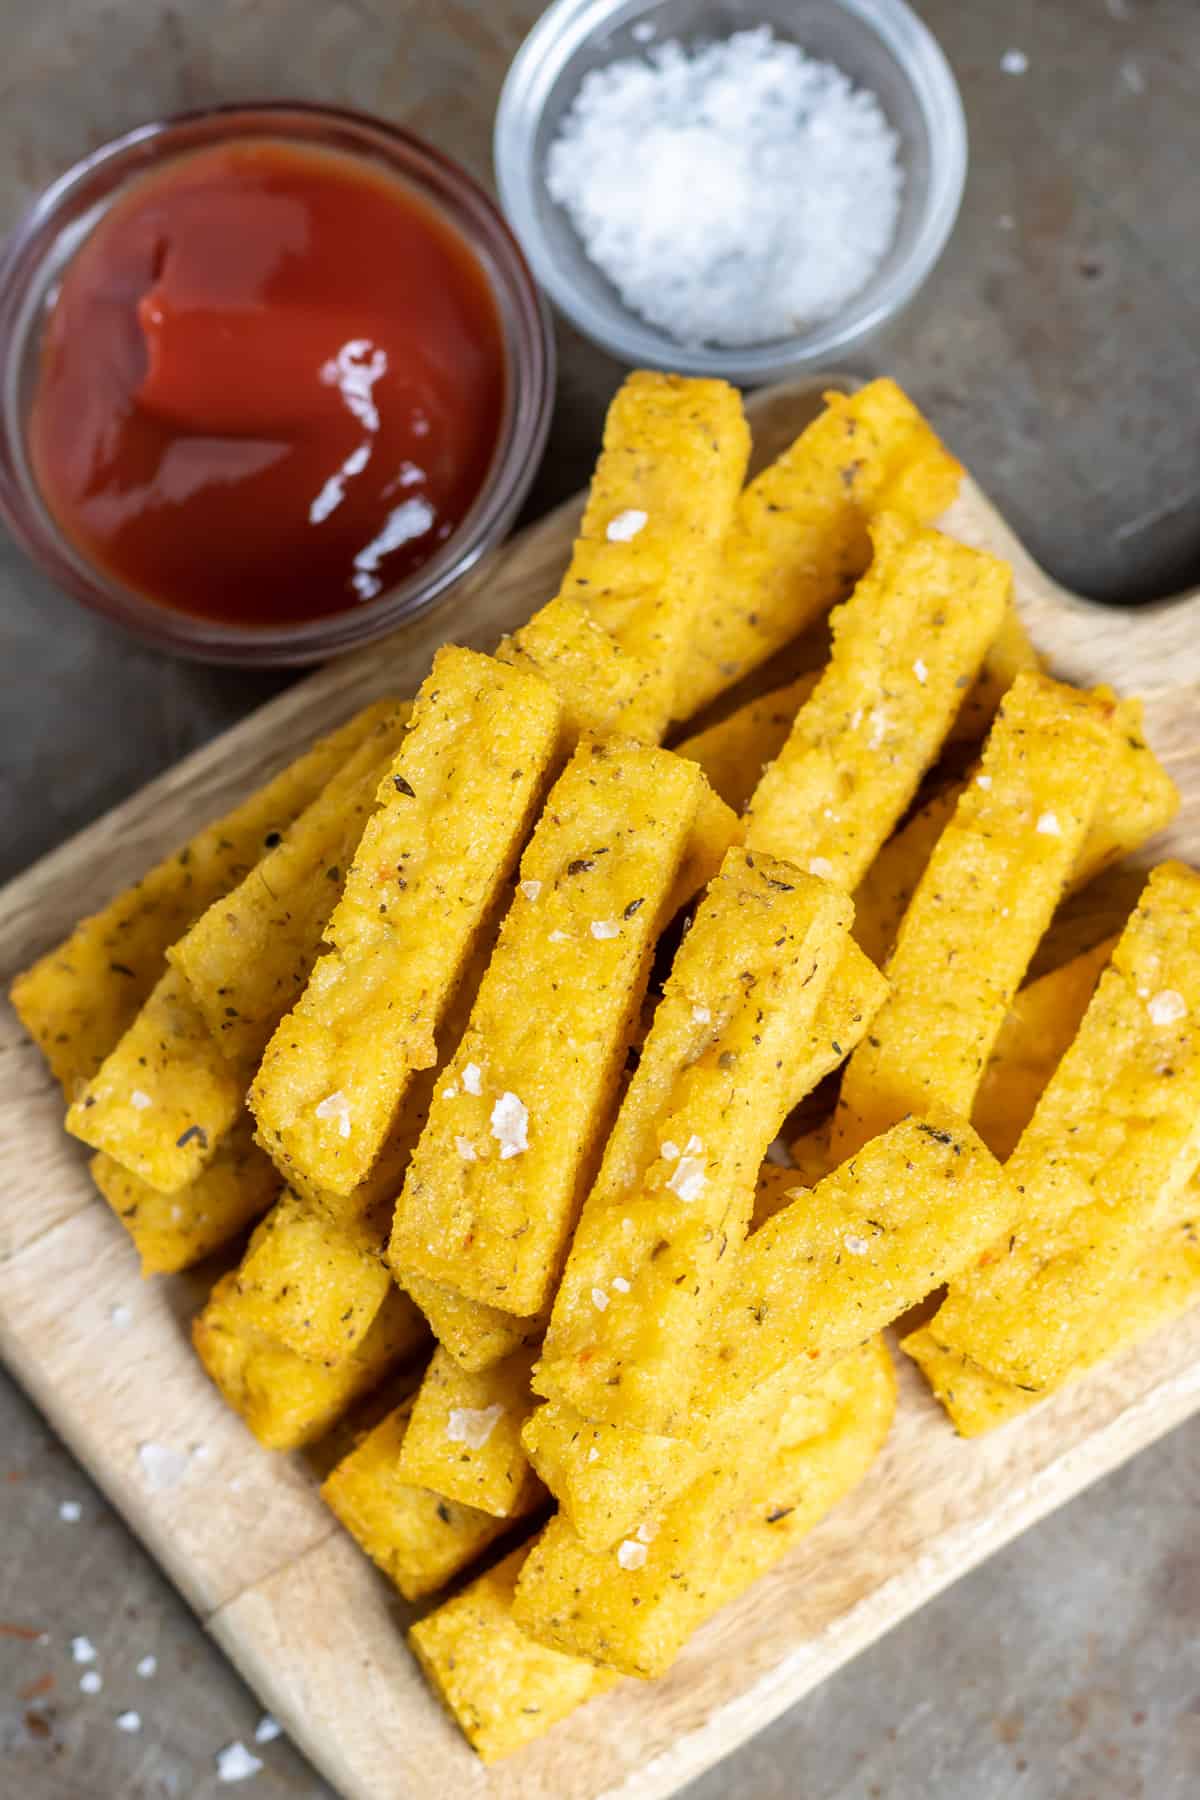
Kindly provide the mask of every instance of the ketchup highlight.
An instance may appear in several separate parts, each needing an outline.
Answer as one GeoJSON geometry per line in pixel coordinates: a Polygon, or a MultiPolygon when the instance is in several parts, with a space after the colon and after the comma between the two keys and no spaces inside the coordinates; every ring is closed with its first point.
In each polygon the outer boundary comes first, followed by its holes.
{"type": "Polygon", "coordinates": [[[28,433],[35,477],[59,528],[94,564],[142,596],[179,611],[223,622],[277,625],[323,617],[366,603],[423,564],[461,522],[484,482],[499,434],[506,379],[501,325],[483,268],[459,234],[402,181],[345,154],[249,139],[194,153],[137,183],[98,223],[67,269],[47,327],[28,433]]]}

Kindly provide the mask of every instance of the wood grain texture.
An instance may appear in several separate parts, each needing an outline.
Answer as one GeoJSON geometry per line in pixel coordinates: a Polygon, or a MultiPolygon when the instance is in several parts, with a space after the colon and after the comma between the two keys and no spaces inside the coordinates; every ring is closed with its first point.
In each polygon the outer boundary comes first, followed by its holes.
{"type": "MultiPolygon", "coordinates": [[[[131,1247],[88,1181],[83,1151],[61,1132],[61,1101],[5,1003],[0,1027],[0,1352],[65,1439],[109,1494],[270,1708],[348,1800],[407,1800],[432,1791],[510,1800],[645,1800],[677,1791],[883,1632],[1000,1545],[1200,1406],[1200,1310],[984,1441],[961,1443],[907,1366],[897,1427],[866,1483],[774,1573],[704,1630],[663,1683],[626,1683],[507,1764],[485,1772],[424,1687],[401,1639],[405,1611],[330,1519],[303,1464],[267,1455],[221,1405],[188,1350],[185,1323],[199,1296],[189,1279],[140,1284],[131,1247]]],[[[303,742],[375,694],[413,692],[445,638],[486,648],[554,590],[578,512],[571,503],[507,546],[405,635],[320,672],[166,775],[7,888],[0,906],[0,978],[6,980],[144,867],[279,766],[303,742]]],[[[1200,860],[1200,596],[1134,614],[1106,613],[1064,594],[1033,564],[980,493],[969,483],[944,523],[959,536],[1013,558],[1023,614],[1055,670],[1077,681],[1106,680],[1147,697],[1147,733],[1184,791],[1185,805],[1167,840],[1152,848],[1200,860]]],[[[759,396],[751,403],[760,458],[789,441],[813,410],[812,384],[759,396]]]]}

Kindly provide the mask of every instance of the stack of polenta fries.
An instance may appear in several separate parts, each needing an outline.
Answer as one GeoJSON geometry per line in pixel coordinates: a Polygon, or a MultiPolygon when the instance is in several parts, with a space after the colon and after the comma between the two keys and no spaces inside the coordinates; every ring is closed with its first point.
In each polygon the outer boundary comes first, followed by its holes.
{"type": "Polygon", "coordinates": [[[481,1757],[506,1755],[620,1678],[660,1676],[700,1624],[771,1565],[861,1478],[889,1432],[896,1387],[883,1329],[942,1288],[938,1309],[902,1341],[964,1435],[992,1428],[1180,1309],[1199,1293],[1200,876],[1175,863],[1154,869],[1122,934],[1022,986],[1060,900],[1170,822],[1178,796],[1141,735],[1140,703],[1048,680],[1019,624],[1007,565],[930,528],[956,492],[959,470],[906,397],[887,380],[841,398],[747,486],[748,433],[737,394],[722,383],[637,373],[616,396],[578,540],[558,594],[491,657],[448,646],[415,699],[374,704],[124,893],[17,981],[13,1002],[68,1094],[67,1127],[93,1149],[95,1182],[133,1238],[145,1272],[178,1272],[254,1231],[194,1325],[207,1371],[265,1446],[308,1446],[380,1385],[394,1404],[331,1471],[321,1491],[339,1519],[409,1600],[434,1594],[502,1539],[524,1540],[412,1628],[413,1649],[481,1757]],[[824,664],[764,693],[762,671],[834,607],[824,664]],[[767,1158],[788,1119],[800,1119],[788,1167],[767,1158]],[[757,670],[756,698],[718,704],[757,670]]]}

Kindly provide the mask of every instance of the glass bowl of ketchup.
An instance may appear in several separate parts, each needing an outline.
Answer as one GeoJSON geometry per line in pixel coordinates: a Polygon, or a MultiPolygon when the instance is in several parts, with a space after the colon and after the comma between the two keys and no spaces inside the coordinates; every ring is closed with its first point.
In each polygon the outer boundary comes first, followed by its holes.
{"type": "Polygon", "coordinates": [[[139,128],[79,162],[43,195],[0,252],[0,514],[31,555],[76,598],[166,650],[204,660],[256,665],[309,663],[374,640],[430,606],[508,531],[539,465],[554,395],[554,356],[546,306],[500,213],[464,171],[401,129],[348,112],[284,103],[213,110],[139,128]]]}

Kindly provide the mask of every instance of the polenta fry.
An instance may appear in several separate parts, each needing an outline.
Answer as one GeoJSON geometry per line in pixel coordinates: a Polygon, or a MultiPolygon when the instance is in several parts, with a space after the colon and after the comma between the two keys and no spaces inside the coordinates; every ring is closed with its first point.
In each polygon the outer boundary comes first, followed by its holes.
{"type": "MultiPolygon", "coordinates": [[[[411,1398],[388,1414],[335,1468],[321,1487],[321,1495],[339,1520],[405,1598],[413,1602],[437,1590],[470,1565],[514,1523],[514,1517],[500,1518],[407,1483],[399,1465],[414,1403],[411,1398]]],[[[538,1504],[541,1492],[530,1490],[529,1511],[538,1504]]]]}
{"type": "Polygon", "coordinates": [[[234,1275],[239,1313],[247,1326],[282,1344],[297,1355],[333,1367],[357,1351],[393,1286],[382,1262],[350,1236],[291,1195],[286,1193],[257,1227],[234,1275]]]}
{"type": "Polygon", "coordinates": [[[797,711],[809,698],[819,678],[819,670],[804,674],[788,685],[754,698],[705,730],[686,737],[673,747],[677,754],[698,763],[715,791],[739,814],[744,811],[765,768],[780,753],[790,733],[797,711]]]}
{"type": "Polygon", "coordinates": [[[697,767],[666,751],[586,740],[555,785],[521,862],[520,880],[461,1042],[440,1080],[397,1207],[389,1258],[402,1285],[411,1271],[518,1316],[534,1316],[549,1302],[587,1181],[592,1177],[658,935],[672,914],[675,882],[705,785],[697,767]]]}
{"type": "Polygon", "coordinates": [[[400,1459],[399,1474],[405,1480],[498,1518],[513,1518],[529,1511],[543,1492],[521,1443],[521,1429],[532,1404],[529,1379],[536,1348],[529,1345],[479,1374],[467,1374],[442,1347],[436,1350],[416,1396],[400,1459]]]}
{"type": "Polygon", "coordinates": [[[826,394],[826,409],[780,458],[749,483],[741,496],[724,553],[713,603],[703,611],[690,644],[676,698],[675,717],[688,719],[847,596],[870,562],[867,520],[886,509],[918,524],[928,524],[951,503],[962,472],[897,384],[879,379],[851,396],[826,394]]]}
{"type": "Polygon", "coordinates": [[[908,910],[887,969],[891,993],[846,1069],[830,1141],[833,1158],[840,1161],[904,1115],[939,1103],[967,1117],[997,1034],[1078,855],[1115,752],[1111,702],[1032,675],[1020,675],[1007,697],[988,740],[978,772],[958,801],[953,818],[940,836],[908,910]]]}
{"type": "Polygon", "coordinates": [[[687,1407],[694,1347],[735,1263],[750,1218],[756,1173],[791,1098],[787,1085],[797,1042],[803,1042],[846,938],[850,902],[835,889],[769,857],[732,850],[681,946],[583,1212],[555,1303],[534,1385],[537,1393],[569,1401],[587,1416],[670,1435],[687,1407]]]}
{"type": "Polygon", "coordinates": [[[162,974],[167,949],[211,903],[239,883],[276,837],[315,799],[341,765],[395,703],[382,700],[369,707],[301,755],[221,819],[206,827],[98,913],[82,921],[66,941],[50,951],[13,983],[11,999],[18,1016],[43,1053],[70,1103],[94,1075],[125,1033],[162,974]]]}
{"type": "Polygon", "coordinates": [[[247,1083],[276,1026],[303,990],[383,776],[402,741],[412,707],[398,703],[382,717],[318,795],[234,890],[212,904],[168,952],[171,963],[180,971],[216,1042],[247,1083]]]}
{"type": "Polygon", "coordinates": [[[559,706],[545,684],[472,651],[441,649],[414,705],[410,729],[380,791],[326,934],[331,949],[316,964],[304,993],[271,1040],[249,1096],[262,1143],[287,1177],[293,1167],[322,1187],[346,1195],[370,1172],[399,1109],[412,1073],[436,1062],[434,1033],[490,908],[507,879],[557,751],[559,706]]]}
{"type": "Polygon", "coordinates": [[[272,1163],[253,1142],[252,1123],[244,1113],[221,1143],[215,1156],[193,1182],[166,1196],[100,1152],[88,1165],[96,1186],[129,1233],[138,1252],[143,1276],[182,1272],[223,1246],[268,1209],[280,1191],[280,1178],[272,1163]]]}
{"type": "Polygon", "coordinates": [[[746,813],[746,846],[783,856],[814,873],[853,890],[913,798],[922,776],[935,759],[961,700],[1002,620],[1011,582],[1009,566],[932,531],[918,530],[896,515],[883,514],[870,525],[875,557],[850,600],[834,614],[832,658],[796,718],[787,741],[754,790],[746,813]]]}
{"type": "Polygon", "coordinates": [[[1006,1168],[1023,1195],[1016,1229],[998,1236],[976,1265],[954,1281],[932,1324],[937,1340],[1017,1385],[1043,1390],[1061,1381],[1075,1358],[1078,1338],[1103,1311],[1129,1275],[1143,1246],[1173,1209],[1200,1156],[1200,874],[1168,862],[1154,871],[1101,979],[1076,1036],[1053,1074],[1006,1168]]]}

